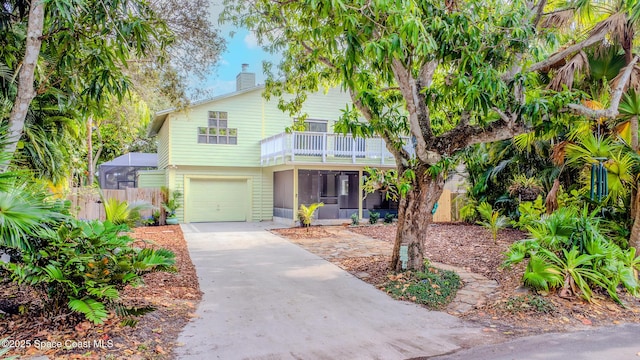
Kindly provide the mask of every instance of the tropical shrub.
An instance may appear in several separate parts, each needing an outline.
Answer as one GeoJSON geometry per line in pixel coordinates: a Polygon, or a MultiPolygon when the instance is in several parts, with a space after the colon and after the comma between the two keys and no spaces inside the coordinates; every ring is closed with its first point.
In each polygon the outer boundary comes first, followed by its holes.
{"type": "Polygon", "coordinates": [[[321,202],[319,203],[314,203],[307,206],[301,203],[298,212],[298,218],[302,227],[309,227],[313,221],[314,215],[316,210],[325,204],[321,202]]]}
{"type": "Polygon", "coordinates": [[[357,213],[355,213],[351,215],[351,221],[353,226],[355,226],[359,225],[359,217],[357,213]]]}
{"type": "Polygon", "coordinates": [[[384,222],[385,224],[389,224],[393,223],[393,221],[396,217],[396,215],[391,213],[387,213],[384,218],[384,222]]]}
{"type": "Polygon", "coordinates": [[[369,223],[372,224],[372,225],[377,223],[380,217],[380,213],[378,212],[373,211],[369,211],[369,223]]]}
{"type": "Polygon", "coordinates": [[[522,230],[526,230],[527,226],[531,226],[534,222],[540,219],[546,210],[541,196],[539,196],[533,201],[523,201],[518,204],[518,221],[511,221],[512,226],[522,230]]]}
{"type": "Polygon", "coordinates": [[[29,235],[40,230],[50,228],[68,216],[68,211],[64,211],[64,201],[52,199],[42,186],[30,182],[14,173],[14,177],[5,189],[0,189],[0,246],[20,250],[28,250],[33,246],[29,240],[29,235]]]}
{"type": "Polygon", "coordinates": [[[494,243],[497,243],[497,237],[498,231],[504,228],[508,225],[508,218],[500,214],[500,212],[496,210],[493,210],[492,206],[485,201],[478,206],[477,210],[481,217],[485,221],[478,221],[477,223],[490,231],[494,243]]]}
{"type": "Polygon", "coordinates": [[[163,209],[167,212],[167,217],[174,217],[177,209],[181,207],[180,201],[182,194],[180,191],[176,190],[171,191],[171,190],[163,186],[161,190],[163,197],[166,200],[162,204],[163,209]]]}
{"type": "Polygon", "coordinates": [[[618,289],[621,284],[631,295],[640,296],[640,288],[637,275],[640,266],[640,259],[635,259],[635,249],[623,250],[614,242],[603,235],[600,229],[599,209],[590,212],[586,205],[581,212],[573,208],[562,208],[550,215],[546,215],[528,227],[531,238],[513,244],[506,253],[503,265],[507,266],[530,258],[523,277],[524,283],[532,288],[546,292],[556,289],[560,289],[560,295],[564,297],[579,295],[590,302],[594,289],[598,288],[606,291],[610,297],[619,302],[618,289]]]}
{"type": "Polygon", "coordinates": [[[98,221],[86,222],[70,219],[55,229],[40,229],[35,236],[41,239],[39,247],[23,251],[18,261],[1,265],[8,271],[12,280],[20,284],[28,284],[45,294],[45,311],[58,315],[65,307],[83,315],[86,319],[100,324],[107,318],[109,309],[118,310],[119,314],[139,313],[139,309],[128,309],[119,303],[119,291],[129,284],[138,285],[142,283],[141,275],[151,271],[174,271],[175,256],[172,252],[162,249],[141,249],[132,247],[133,239],[122,233],[129,229],[125,224],[115,225],[109,221],[103,222],[98,221]]]}
{"type": "Polygon", "coordinates": [[[103,201],[105,211],[106,219],[116,225],[125,224],[131,228],[142,221],[140,212],[146,210],[154,209],[152,205],[144,201],[128,203],[125,201],[121,201],[115,198],[111,198],[103,201]]]}
{"type": "Polygon", "coordinates": [[[528,177],[519,173],[518,175],[515,175],[508,189],[510,195],[519,199],[519,200],[530,201],[535,200],[544,190],[541,185],[539,180],[533,177],[528,177]]]}
{"type": "Polygon", "coordinates": [[[532,238],[539,242],[540,246],[555,251],[563,247],[567,247],[575,230],[574,226],[577,216],[577,211],[573,208],[561,208],[551,214],[542,216],[541,219],[526,227],[532,238]]]}
{"type": "Polygon", "coordinates": [[[459,214],[460,219],[467,222],[474,223],[478,218],[478,214],[477,210],[478,204],[477,200],[469,196],[469,193],[464,196],[460,196],[456,197],[455,201],[463,203],[464,205],[460,207],[459,214]]]}

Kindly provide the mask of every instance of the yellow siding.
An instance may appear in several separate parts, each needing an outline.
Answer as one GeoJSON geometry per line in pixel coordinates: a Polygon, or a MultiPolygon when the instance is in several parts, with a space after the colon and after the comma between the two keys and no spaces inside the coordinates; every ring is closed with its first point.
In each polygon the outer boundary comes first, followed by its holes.
{"type": "Polygon", "coordinates": [[[165,185],[165,170],[147,170],[145,171],[138,171],[138,188],[158,188],[165,185]]]}
{"type": "MultiPolygon", "coordinates": [[[[164,125],[160,130],[157,136],[158,146],[158,169],[165,169],[169,165],[170,143],[170,121],[166,121],[164,125]]],[[[170,114],[167,118],[171,118],[170,114]]]]}
{"type": "MultiPolygon", "coordinates": [[[[192,107],[188,111],[169,115],[159,135],[160,138],[169,139],[169,144],[160,143],[159,147],[170,148],[169,163],[181,166],[229,166],[256,167],[260,166],[260,140],[284,132],[286,128],[292,124],[293,118],[284,113],[277,108],[277,99],[267,102],[261,97],[261,89],[255,90],[192,107]],[[238,145],[214,144],[197,144],[197,128],[207,126],[208,111],[224,111],[228,113],[228,128],[238,128],[238,145]],[[170,127],[170,137],[165,129],[170,127]]],[[[327,93],[310,94],[303,108],[310,119],[328,120],[328,130],[332,132],[333,124],[339,117],[348,102],[348,96],[335,88],[327,93]]]]}

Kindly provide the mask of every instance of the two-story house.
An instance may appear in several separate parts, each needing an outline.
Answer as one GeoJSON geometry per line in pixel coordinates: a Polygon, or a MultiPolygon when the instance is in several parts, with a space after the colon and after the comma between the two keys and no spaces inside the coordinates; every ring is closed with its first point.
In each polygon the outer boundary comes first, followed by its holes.
{"type": "Polygon", "coordinates": [[[390,205],[379,192],[365,196],[361,183],[364,167],[394,168],[394,160],[380,138],[361,139],[334,133],[333,126],[350,100],[348,94],[335,89],[309,95],[302,109],[308,115],[305,132],[284,132],[295,120],[277,108],[277,100],[267,101],[262,97],[264,86],[255,86],[255,74],[249,73],[244,65],[243,70],[237,77],[237,91],[193,104],[185,111],[168,110],[157,113],[150,126],[150,135],[158,135],[158,170],[141,172],[138,181],[141,187],[166,185],[169,189],[183,192],[183,206],[176,212],[182,222],[251,221],[282,219],[293,222],[300,204],[324,202],[318,213],[318,219],[349,219],[355,212],[360,218],[367,217],[367,209],[388,209],[390,205]]]}

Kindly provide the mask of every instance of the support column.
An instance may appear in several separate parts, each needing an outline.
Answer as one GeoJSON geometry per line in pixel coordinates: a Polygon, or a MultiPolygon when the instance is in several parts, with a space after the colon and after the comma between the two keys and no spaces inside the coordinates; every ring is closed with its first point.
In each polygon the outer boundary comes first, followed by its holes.
{"type": "Polygon", "coordinates": [[[363,219],[363,202],[364,198],[363,193],[363,180],[364,182],[363,176],[363,172],[361,168],[358,172],[358,180],[359,178],[358,185],[358,215],[359,219],[363,219]]]}
{"type": "Polygon", "coordinates": [[[294,166],[293,171],[293,219],[291,219],[295,222],[297,217],[298,206],[299,208],[298,201],[298,187],[299,189],[298,182],[298,168],[294,166]]]}

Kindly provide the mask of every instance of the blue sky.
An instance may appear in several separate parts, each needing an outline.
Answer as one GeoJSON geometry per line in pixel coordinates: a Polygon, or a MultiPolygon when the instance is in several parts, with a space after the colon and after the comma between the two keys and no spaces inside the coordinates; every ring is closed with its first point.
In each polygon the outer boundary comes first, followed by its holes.
{"type": "MultiPolygon", "coordinates": [[[[220,95],[235,91],[235,80],[236,76],[241,70],[241,64],[245,63],[250,65],[248,71],[256,73],[256,81],[259,85],[264,83],[265,78],[262,72],[262,62],[265,60],[272,60],[278,58],[261,49],[254,35],[249,31],[245,29],[239,29],[231,25],[225,24],[220,25],[220,33],[227,41],[227,49],[222,55],[217,67],[213,69],[212,74],[204,81],[193,82],[192,86],[208,91],[214,96],[220,95]]],[[[223,8],[222,4],[222,0],[211,0],[211,14],[213,23],[218,25],[218,17],[223,8]]]]}

